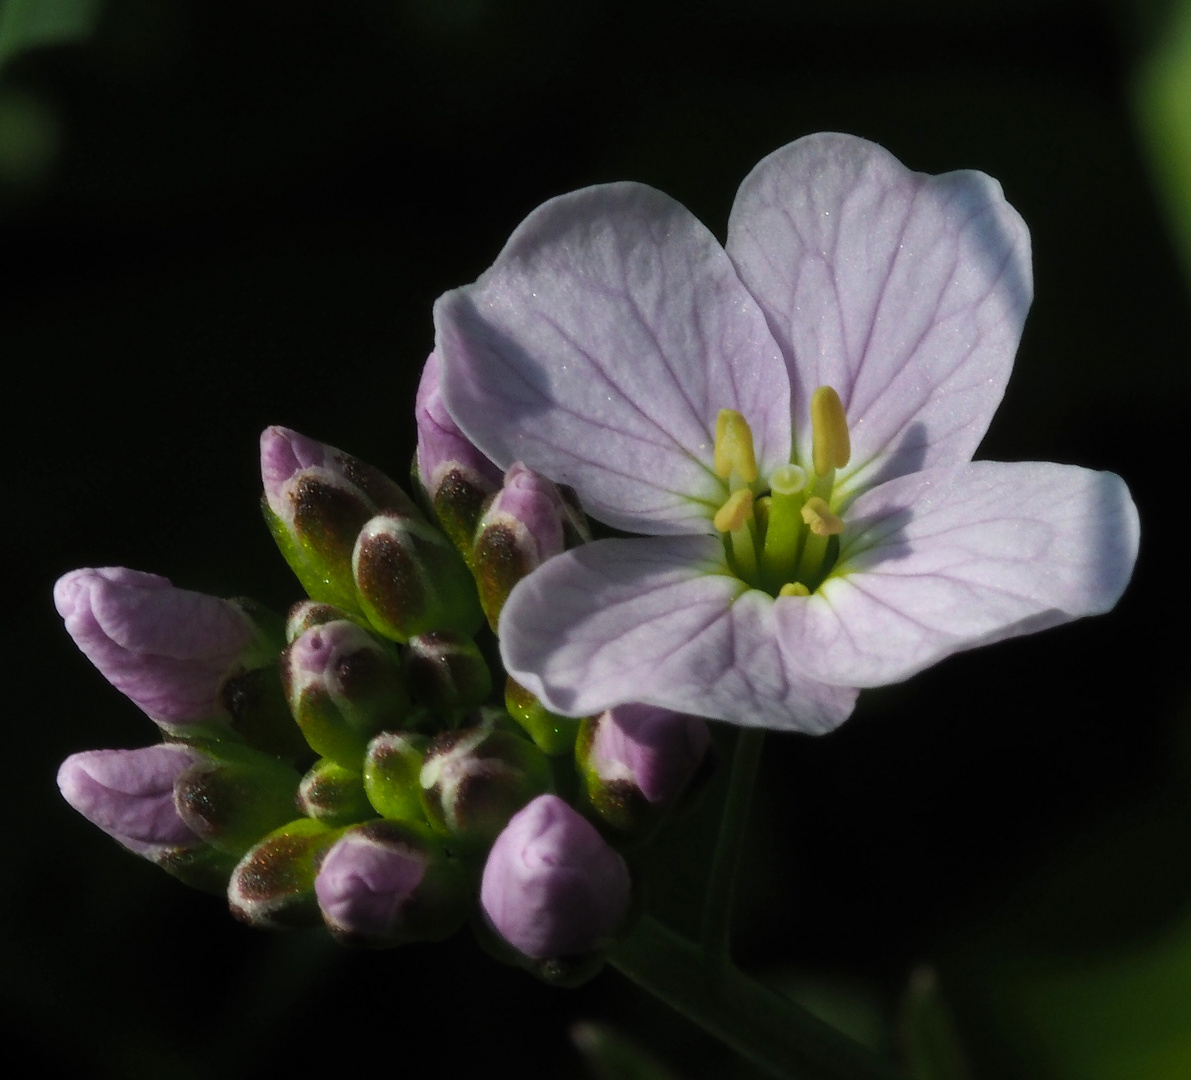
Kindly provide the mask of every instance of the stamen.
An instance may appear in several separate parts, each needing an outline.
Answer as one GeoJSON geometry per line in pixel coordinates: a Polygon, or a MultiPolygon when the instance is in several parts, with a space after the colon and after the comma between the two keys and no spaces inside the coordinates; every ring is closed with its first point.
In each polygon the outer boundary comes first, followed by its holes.
{"type": "Polygon", "coordinates": [[[806,501],[801,510],[802,519],[809,527],[812,533],[821,537],[836,535],[842,533],[844,526],[842,520],[831,511],[825,501],[817,496],[813,496],[806,501]]]}
{"type": "Polygon", "coordinates": [[[800,596],[804,597],[810,595],[810,592],[806,585],[800,582],[789,582],[782,586],[778,593],[779,597],[800,596]]]}
{"type": "Polygon", "coordinates": [[[712,523],[719,532],[732,533],[740,529],[753,516],[753,494],[749,488],[742,488],[732,493],[716,513],[712,523]]]}
{"type": "Polygon", "coordinates": [[[816,475],[826,477],[832,470],[845,466],[850,458],[850,439],[842,403],[836,391],[831,386],[820,386],[813,393],[810,405],[813,447],[813,464],[816,475]]]}
{"type": "Polygon", "coordinates": [[[752,484],[758,477],[752,433],[747,421],[737,410],[721,409],[717,415],[716,438],[714,450],[714,468],[717,475],[723,479],[730,479],[734,473],[745,483],[752,484]]]}

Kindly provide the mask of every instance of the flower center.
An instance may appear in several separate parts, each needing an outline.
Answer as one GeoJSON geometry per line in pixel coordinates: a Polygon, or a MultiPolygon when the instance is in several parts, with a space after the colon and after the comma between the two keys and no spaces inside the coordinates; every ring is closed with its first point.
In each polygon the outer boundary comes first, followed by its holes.
{"type": "Polygon", "coordinates": [[[718,415],[714,459],[715,474],[728,482],[729,495],[712,519],[716,529],[723,534],[729,564],[734,573],[748,584],[776,596],[806,596],[814,592],[830,572],[838,556],[838,536],[845,526],[830,506],[836,470],[846,465],[850,457],[850,441],[843,406],[837,393],[829,386],[820,386],[812,395],[810,412],[812,424],[812,473],[792,463],[779,466],[763,479],[758,473],[751,430],[745,418],[737,411],[723,408],[718,415]]]}

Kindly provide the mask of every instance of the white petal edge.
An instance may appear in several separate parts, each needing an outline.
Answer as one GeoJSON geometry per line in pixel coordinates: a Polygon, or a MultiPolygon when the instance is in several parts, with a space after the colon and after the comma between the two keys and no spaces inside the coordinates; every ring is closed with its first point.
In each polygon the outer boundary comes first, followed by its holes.
{"type": "Polygon", "coordinates": [[[846,495],[920,469],[957,465],[971,459],[1003,395],[1033,293],[1029,231],[994,179],[973,170],[933,176],[912,172],[880,146],[850,135],[823,133],[801,138],[761,160],[741,185],[730,218],[727,249],[745,283],[761,305],[789,364],[796,449],[802,465],[810,461],[809,399],[816,386],[833,385],[845,405],[852,441],[852,461],[839,473],[837,491],[846,495]]]}
{"type": "Polygon", "coordinates": [[[1139,540],[1139,519],[1125,483],[1115,474],[1050,463],[981,462],[946,470],[933,470],[893,480],[859,497],[848,512],[839,561],[832,575],[812,597],[779,599],[776,614],[781,643],[791,665],[809,678],[850,686],[871,687],[900,681],[953,653],[1107,611],[1115,605],[1131,577],[1139,540]]]}
{"type": "Polygon", "coordinates": [[[491,268],[474,284],[444,295],[435,306],[436,346],[444,367],[443,395],[451,415],[471,440],[504,469],[517,459],[555,481],[575,488],[587,512],[617,528],[656,534],[711,532],[710,519],[727,493],[712,471],[716,418],[721,407],[739,410],[752,425],[758,460],[765,471],[788,460],[790,449],[789,387],[784,362],[759,307],[741,283],[726,253],[705,226],[675,200],[643,184],[619,183],[583,189],[547,202],[520,224],[491,268]]]}
{"type": "Polygon", "coordinates": [[[743,725],[818,734],[835,728],[851,714],[857,692],[805,679],[786,661],[777,643],[773,599],[726,573],[721,542],[713,537],[665,537],[599,541],[576,548],[547,562],[515,587],[501,614],[500,629],[502,655],[508,672],[554,711],[571,715],[591,715],[621,704],[637,702],[743,725]]]}

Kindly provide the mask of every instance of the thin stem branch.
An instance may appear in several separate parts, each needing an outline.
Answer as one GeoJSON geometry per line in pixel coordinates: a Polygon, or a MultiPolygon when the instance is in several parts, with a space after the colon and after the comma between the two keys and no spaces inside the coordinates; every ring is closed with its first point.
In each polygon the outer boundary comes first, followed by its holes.
{"type": "Polygon", "coordinates": [[[874,1057],[865,1049],[800,1007],[727,965],[719,978],[709,978],[702,947],[676,934],[646,915],[628,936],[620,941],[610,956],[612,966],[769,1073],[784,1080],[905,1080],[904,1076],[874,1057]]]}
{"type": "Polygon", "coordinates": [[[743,847],[743,835],[747,822],[755,779],[760,760],[765,732],[762,728],[740,728],[737,733],[727,795],[714,852],[703,913],[700,939],[711,977],[718,977],[725,973],[730,964],[731,912],[737,874],[743,847]]]}

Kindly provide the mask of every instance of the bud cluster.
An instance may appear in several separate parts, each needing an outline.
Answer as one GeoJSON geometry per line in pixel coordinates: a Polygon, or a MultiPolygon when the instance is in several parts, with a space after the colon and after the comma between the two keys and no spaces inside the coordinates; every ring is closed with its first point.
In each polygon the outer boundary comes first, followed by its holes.
{"type": "Polygon", "coordinates": [[[555,982],[576,983],[596,970],[633,910],[632,853],[697,786],[709,759],[709,736],[703,720],[631,704],[583,720],[550,714],[530,693],[489,666],[501,608],[514,585],[546,560],[589,537],[574,498],[517,462],[504,474],[466,439],[441,405],[436,357],[430,356],[417,399],[418,447],[414,471],[422,509],[382,472],[348,454],[281,427],[261,435],[264,515],[278,546],[308,594],[283,619],[246,600],[226,600],[178,589],[164,578],[121,568],[83,569],[62,577],[54,601],[74,640],[105,677],[157,723],[165,742],[135,750],[87,751],[66,759],[57,778],[66,801],[123,845],[195,887],[226,892],[233,914],[252,925],[281,928],[322,923],[343,942],[380,948],[447,937],[469,919],[490,950],[555,982]]]}

